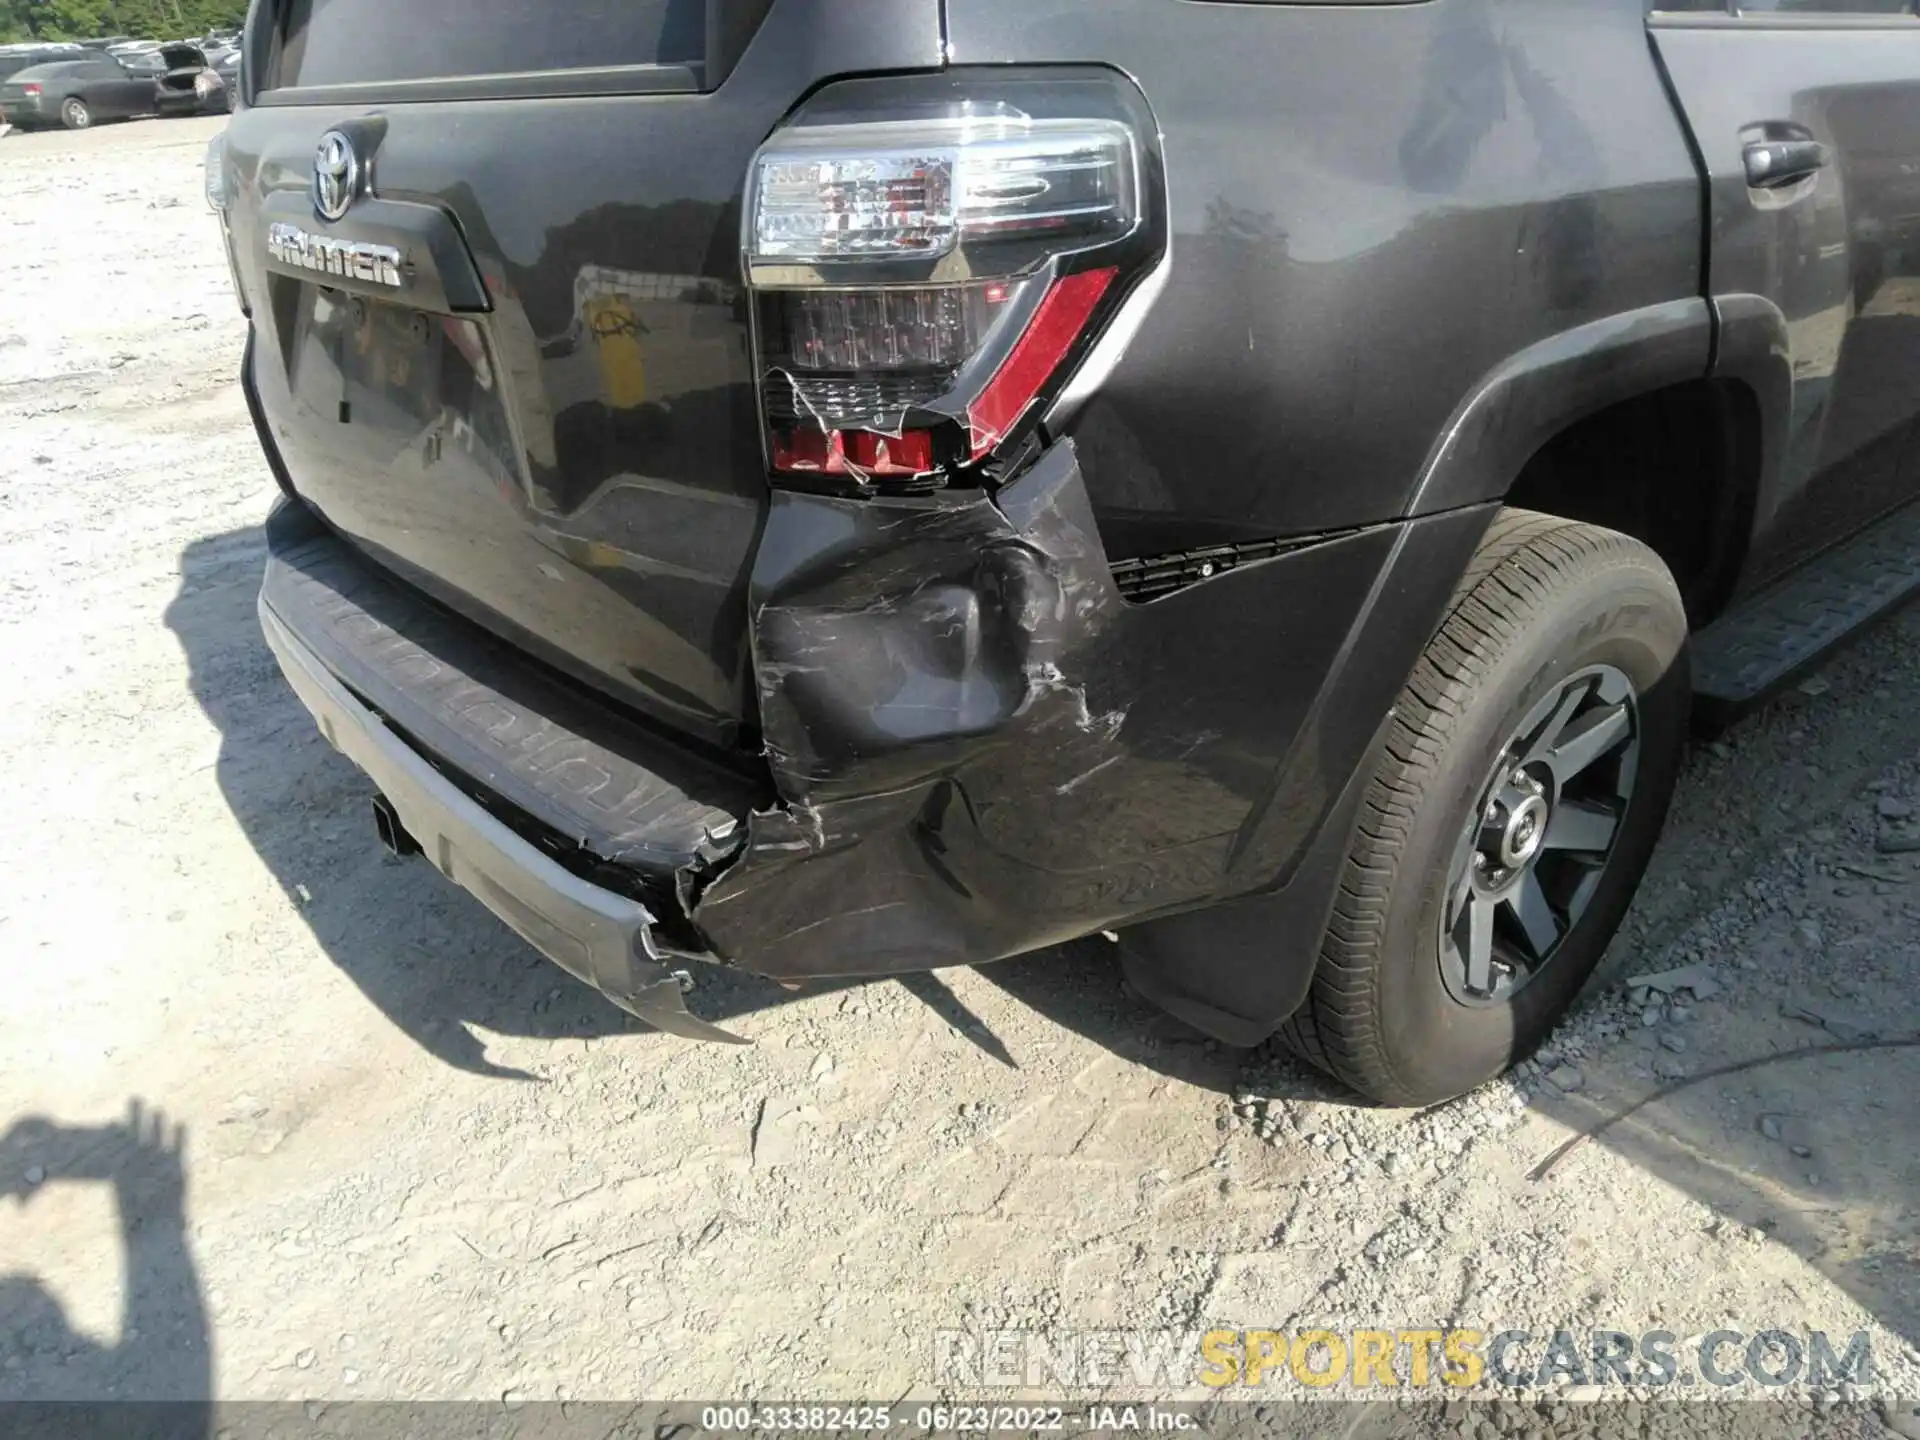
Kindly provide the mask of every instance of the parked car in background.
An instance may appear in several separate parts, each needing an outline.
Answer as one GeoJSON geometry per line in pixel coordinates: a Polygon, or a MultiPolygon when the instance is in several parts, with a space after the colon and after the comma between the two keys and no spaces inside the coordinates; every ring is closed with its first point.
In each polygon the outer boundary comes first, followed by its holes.
{"type": "Polygon", "coordinates": [[[144,41],[133,41],[108,46],[106,53],[134,73],[151,75],[157,77],[164,69],[158,42],[144,41]]]}
{"type": "Polygon", "coordinates": [[[177,42],[163,46],[158,53],[160,69],[155,88],[154,111],[164,118],[221,112],[226,109],[224,85],[219,82],[205,52],[196,44],[177,42]],[[215,94],[220,97],[218,105],[213,104],[215,94]]]}
{"type": "MultiPolygon", "coordinates": [[[[62,44],[34,43],[0,45],[0,84],[26,69],[75,58],[75,47],[62,44]]],[[[0,110],[0,137],[17,126],[0,110]]]]}
{"type": "MultiPolygon", "coordinates": [[[[15,75],[30,68],[50,63],[55,63],[70,57],[64,47],[36,44],[13,44],[0,46],[0,85],[15,75]]],[[[16,125],[0,110],[0,136],[7,134],[16,125]]]]}
{"type": "Polygon", "coordinates": [[[240,52],[236,49],[226,49],[208,54],[209,68],[201,72],[195,84],[201,96],[201,114],[222,114],[231,112],[234,97],[239,91],[240,52]]]}
{"type": "Polygon", "coordinates": [[[73,47],[37,43],[0,46],[0,81],[30,67],[80,58],[73,47]]]}
{"type": "Polygon", "coordinates": [[[101,121],[154,113],[156,76],[136,72],[110,55],[75,50],[81,58],[67,58],[29,66],[0,81],[0,117],[20,129],[62,127],[79,131],[101,121]]]}

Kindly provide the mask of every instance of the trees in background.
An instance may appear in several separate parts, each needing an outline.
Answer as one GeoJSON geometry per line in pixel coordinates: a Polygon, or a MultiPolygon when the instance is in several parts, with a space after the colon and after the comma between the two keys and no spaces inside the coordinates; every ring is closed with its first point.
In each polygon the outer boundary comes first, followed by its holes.
{"type": "Polygon", "coordinates": [[[75,40],[107,35],[126,35],[141,38],[165,39],[199,35],[212,28],[238,26],[244,20],[247,0],[0,0],[0,43],[36,40],[75,40]]]}

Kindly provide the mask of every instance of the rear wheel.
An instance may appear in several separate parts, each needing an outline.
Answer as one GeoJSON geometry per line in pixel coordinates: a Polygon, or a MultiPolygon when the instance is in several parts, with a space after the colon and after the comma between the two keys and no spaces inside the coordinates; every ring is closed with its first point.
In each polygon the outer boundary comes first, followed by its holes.
{"type": "Polygon", "coordinates": [[[63,125],[70,130],[82,130],[90,127],[94,121],[90,108],[84,100],[77,96],[67,98],[62,104],[60,112],[63,125]]]}
{"type": "Polygon", "coordinates": [[[1685,616],[1674,581],[1656,555],[1629,536],[1530,512],[1509,510],[1496,519],[1400,698],[1370,779],[1309,1000],[1287,1029],[1294,1046],[1345,1082],[1384,1103],[1425,1106],[1467,1091],[1533,1051],[1593,972],[1624,913],[1656,842],[1683,747],[1689,695],[1685,616]]]}

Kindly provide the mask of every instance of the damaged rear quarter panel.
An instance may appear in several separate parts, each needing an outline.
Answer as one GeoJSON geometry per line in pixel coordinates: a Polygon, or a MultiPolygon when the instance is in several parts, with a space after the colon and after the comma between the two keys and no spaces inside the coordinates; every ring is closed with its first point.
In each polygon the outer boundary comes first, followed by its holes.
{"type": "MultiPolygon", "coordinates": [[[[1273,792],[1274,778],[1393,542],[1387,526],[1238,570],[1146,606],[1127,603],[1115,589],[1071,444],[1063,441],[997,497],[961,491],[911,500],[782,493],[775,497],[750,582],[750,612],[764,739],[781,806],[752,815],[745,852],[703,892],[693,917],[721,952],[760,972],[784,976],[868,974],[1001,958],[1138,916],[1205,901],[1225,885],[1236,836],[1273,792]]],[[[1335,789],[1345,774],[1305,778],[1307,790],[1335,789]]],[[[1297,824],[1310,831],[1319,813],[1307,805],[1297,824]]]]}

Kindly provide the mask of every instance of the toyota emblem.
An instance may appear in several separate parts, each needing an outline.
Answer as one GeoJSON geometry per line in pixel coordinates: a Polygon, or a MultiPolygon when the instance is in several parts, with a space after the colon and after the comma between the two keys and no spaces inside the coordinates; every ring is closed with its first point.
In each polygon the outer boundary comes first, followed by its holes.
{"type": "Polygon", "coordinates": [[[344,217],[358,195],[361,183],[361,162],[351,139],[341,131],[329,131],[320,141],[314,161],[313,200],[316,211],[324,220],[337,221],[344,217]]]}

